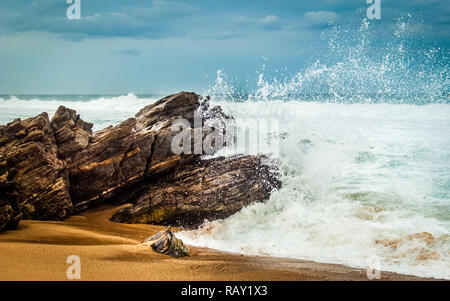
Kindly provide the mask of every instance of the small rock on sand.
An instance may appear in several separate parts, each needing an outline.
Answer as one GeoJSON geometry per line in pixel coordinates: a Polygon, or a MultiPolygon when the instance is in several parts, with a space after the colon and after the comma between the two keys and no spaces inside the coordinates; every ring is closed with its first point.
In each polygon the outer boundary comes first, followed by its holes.
{"type": "Polygon", "coordinates": [[[147,238],[142,242],[143,245],[147,245],[151,247],[153,251],[170,256],[176,258],[187,256],[189,256],[189,252],[188,248],[184,245],[182,241],[174,236],[169,227],[165,230],[160,231],[154,235],[147,238]]]}

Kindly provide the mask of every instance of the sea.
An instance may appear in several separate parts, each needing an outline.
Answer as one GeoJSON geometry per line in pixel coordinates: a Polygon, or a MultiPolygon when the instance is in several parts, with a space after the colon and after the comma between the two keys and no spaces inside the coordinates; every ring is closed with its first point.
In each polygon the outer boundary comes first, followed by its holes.
{"type": "MultiPolygon", "coordinates": [[[[426,48],[411,44],[405,33],[405,24],[399,20],[386,47],[373,52],[370,43],[375,43],[368,24],[363,22],[349,40],[349,32],[341,30],[328,38],[330,54],[293,73],[273,75],[269,72],[270,62],[265,62],[256,75],[253,88],[246,87],[235,78],[226,75],[226,70],[219,69],[215,80],[198,93],[211,96],[211,105],[220,105],[226,113],[240,120],[256,119],[277,120],[283,137],[280,141],[279,151],[273,161],[283,186],[264,202],[251,204],[225,220],[207,221],[196,230],[177,232],[178,236],[190,245],[243,254],[292,258],[364,268],[375,265],[378,270],[450,280],[450,63],[448,50],[430,47],[426,48]]],[[[60,105],[75,109],[85,121],[94,123],[94,131],[118,123],[134,115],[143,107],[165,95],[124,93],[116,95],[0,95],[0,124],[6,124],[17,118],[28,118],[45,111],[51,116],[60,105]]],[[[237,154],[234,149],[223,149],[217,155],[233,156],[237,154]]],[[[261,154],[270,158],[273,154],[262,149],[261,154]]],[[[258,133],[262,136],[272,133],[258,133]]]]}

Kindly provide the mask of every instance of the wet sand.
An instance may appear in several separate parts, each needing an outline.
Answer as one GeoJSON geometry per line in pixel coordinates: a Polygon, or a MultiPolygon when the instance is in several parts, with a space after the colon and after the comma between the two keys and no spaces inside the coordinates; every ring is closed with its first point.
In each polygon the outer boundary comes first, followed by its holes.
{"type": "MultiPolygon", "coordinates": [[[[135,281],[156,280],[168,281],[173,280],[216,280],[220,281],[259,280],[367,280],[366,270],[355,269],[339,265],[325,264],[299,260],[258,256],[248,256],[224,253],[208,249],[189,247],[191,255],[185,258],[175,259],[155,253],[147,247],[141,246],[140,241],[165,227],[136,224],[132,225],[109,222],[109,218],[121,207],[102,207],[60,222],[34,221],[21,221],[18,230],[0,233],[0,280],[67,280],[66,271],[69,266],[66,262],[68,256],[77,254],[81,259],[81,280],[131,280],[135,281]]],[[[421,278],[381,272],[381,280],[424,280],[421,278]]]]}

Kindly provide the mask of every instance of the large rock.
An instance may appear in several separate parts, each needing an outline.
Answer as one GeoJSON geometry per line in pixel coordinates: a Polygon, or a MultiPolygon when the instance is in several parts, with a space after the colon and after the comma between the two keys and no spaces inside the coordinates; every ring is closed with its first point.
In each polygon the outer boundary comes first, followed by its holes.
{"type": "Polygon", "coordinates": [[[139,191],[134,193],[136,200],[132,206],[121,209],[112,217],[112,221],[131,223],[145,223],[180,226],[188,228],[193,228],[203,223],[205,219],[210,220],[225,218],[231,215],[255,201],[263,201],[269,198],[271,192],[281,186],[275,172],[268,166],[263,164],[260,157],[248,156],[226,158],[221,157],[207,160],[197,160],[176,170],[172,173],[145,187],[141,187],[139,191]]]}
{"type": "Polygon", "coordinates": [[[92,128],[93,124],[85,122],[76,113],[76,111],[67,108],[63,106],[60,106],[54,115],[51,121],[51,125],[54,131],[55,139],[59,156],[62,159],[69,159],[76,154],[87,147],[90,141],[92,134],[92,128]]]}
{"type": "Polygon", "coordinates": [[[0,178],[3,178],[6,184],[13,185],[21,208],[25,217],[40,219],[62,219],[72,212],[72,204],[69,192],[68,172],[64,167],[64,163],[60,160],[51,124],[46,112],[35,117],[24,120],[17,119],[0,129],[0,178]]]}
{"type": "Polygon", "coordinates": [[[6,183],[6,180],[0,178],[0,231],[5,230],[15,229],[18,225],[19,222],[22,217],[21,209],[19,203],[18,199],[18,195],[14,191],[14,185],[6,183]]]}
{"type": "Polygon", "coordinates": [[[176,133],[171,131],[172,122],[179,118],[193,120],[194,113],[199,107],[200,103],[198,94],[185,92],[166,97],[140,110],[135,117],[127,120],[114,127],[109,127],[93,134],[91,142],[83,151],[77,153],[72,159],[72,163],[69,165],[72,201],[77,210],[85,209],[95,203],[101,202],[125,190],[134,184],[146,179],[156,179],[158,174],[165,173],[193,159],[194,155],[175,155],[171,150],[171,140],[176,133]]]}
{"type": "Polygon", "coordinates": [[[251,202],[267,199],[272,189],[280,186],[273,172],[256,157],[243,157],[228,159],[199,160],[199,154],[173,154],[172,141],[177,132],[172,131],[173,122],[178,119],[188,120],[190,125],[187,131],[191,133],[199,132],[194,127],[206,122],[215,125],[202,133],[202,139],[215,128],[224,126],[230,118],[221,111],[220,107],[208,108],[208,102],[195,93],[182,92],[164,98],[142,109],[134,117],[92,134],[92,124],[83,121],[75,111],[61,106],[50,121],[47,112],[25,120],[17,119],[5,126],[0,126],[0,230],[15,227],[21,218],[29,218],[49,220],[58,220],[103,202],[132,203],[133,207],[118,213],[114,218],[118,221],[156,223],[194,226],[206,219],[222,218],[230,215],[251,202]],[[200,116],[200,124],[194,123],[194,116],[200,116]]]}

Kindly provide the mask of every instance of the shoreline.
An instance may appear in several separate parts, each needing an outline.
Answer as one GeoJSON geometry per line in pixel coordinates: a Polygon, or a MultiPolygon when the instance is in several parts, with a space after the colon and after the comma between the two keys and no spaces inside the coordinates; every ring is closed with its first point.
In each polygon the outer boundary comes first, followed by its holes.
{"type": "MultiPolygon", "coordinates": [[[[237,281],[250,279],[254,281],[339,280],[363,281],[368,280],[365,269],[352,268],[344,265],[321,263],[296,259],[261,256],[254,256],[223,252],[211,249],[189,246],[190,256],[176,259],[156,253],[147,247],[141,246],[140,241],[166,227],[144,224],[123,224],[108,221],[113,213],[129,205],[115,206],[107,205],[90,210],[62,221],[22,221],[18,229],[0,233],[0,281],[21,280],[41,281],[50,280],[67,281],[66,271],[69,266],[66,262],[67,256],[76,255],[81,258],[81,280],[108,281],[122,280],[143,281],[152,280],[167,281],[176,280],[199,281],[237,281]]],[[[440,280],[432,278],[424,278],[381,271],[381,280],[397,281],[440,280]]]]}

